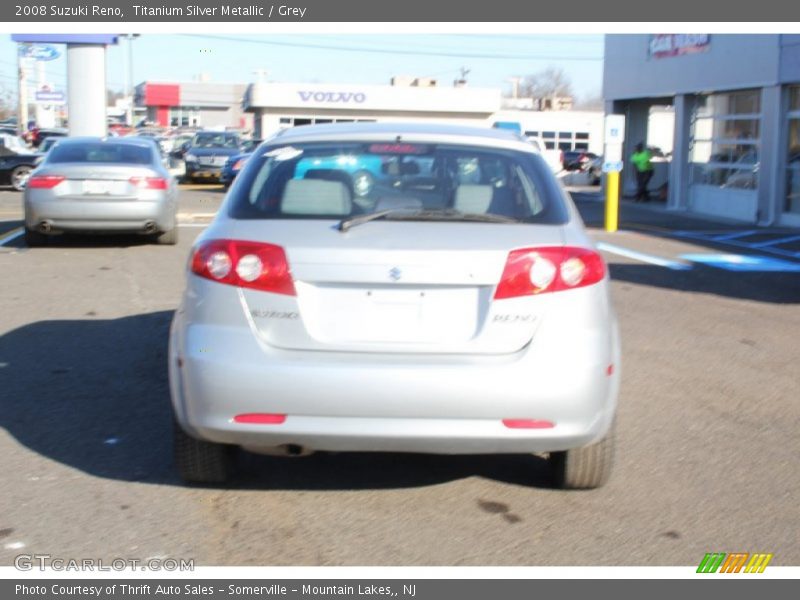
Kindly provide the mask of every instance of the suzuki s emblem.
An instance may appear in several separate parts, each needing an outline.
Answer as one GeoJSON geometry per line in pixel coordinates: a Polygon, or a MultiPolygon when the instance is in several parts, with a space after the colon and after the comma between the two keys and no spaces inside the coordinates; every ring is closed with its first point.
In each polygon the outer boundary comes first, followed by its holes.
{"type": "Polygon", "coordinates": [[[402,271],[397,267],[393,267],[389,272],[389,276],[393,281],[397,281],[401,279],[402,275],[402,271]]]}

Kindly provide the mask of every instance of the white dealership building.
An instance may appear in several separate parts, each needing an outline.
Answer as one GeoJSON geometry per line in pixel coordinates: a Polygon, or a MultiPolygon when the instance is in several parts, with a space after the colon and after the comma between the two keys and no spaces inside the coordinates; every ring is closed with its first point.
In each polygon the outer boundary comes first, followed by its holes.
{"type": "Polygon", "coordinates": [[[490,127],[497,122],[517,122],[524,133],[541,138],[548,149],[603,151],[603,112],[516,110],[508,110],[500,89],[471,87],[466,85],[440,86],[429,81],[394,77],[392,85],[323,84],[265,82],[249,84],[243,100],[244,111],[254,114],[254,129],[257,137],[262,137],[280,129],[293,126],[336,122],[403,121],[432,121],[483,127],[490,127]]]}

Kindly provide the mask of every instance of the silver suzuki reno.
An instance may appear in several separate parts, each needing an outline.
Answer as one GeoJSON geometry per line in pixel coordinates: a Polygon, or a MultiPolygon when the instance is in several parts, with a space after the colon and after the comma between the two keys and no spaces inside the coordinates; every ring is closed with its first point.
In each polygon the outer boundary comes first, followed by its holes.
{"type": "Polygon", "coordinates": [[[232,470],[232,449],[296,455],[317,451],[377,451],[452,454],[539,453],[548,455],[557,487],[594,488],[608,480],[613,456],[613,427],[620,370],[619,328],[610,301],[608,268],[588,237],[575,207],[534,147],[508,131],[424,124],[381,123],[309,126],[286,130],[261,145],[238,176],[214,221],[195,242],[189,262],[187,287],[170,329],[169,376],[175,419],[175,458],[182,478],[190,482],[223,482],[232,470]]]}

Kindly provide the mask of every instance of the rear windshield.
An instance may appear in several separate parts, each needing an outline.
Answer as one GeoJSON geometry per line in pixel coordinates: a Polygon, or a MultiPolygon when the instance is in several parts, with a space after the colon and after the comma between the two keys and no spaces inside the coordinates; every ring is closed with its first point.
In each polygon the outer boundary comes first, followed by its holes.
{"type": "Polygon", "coordinates": [[[496,215],[524,222],[563,224],[568,218],[560,188],[541,157],[532,153],[479,147],[429,144],[411,144],[388,141],[384,143],[306,144],[266,147],[251,158],[237,178],[229,198],[230,216],[239,219],[289,218],[338,219],[387,210],[404,209],[424,211],[453,210],[463,213],[496,215]]]}
{"type": "Polygon", "coordinates": [[[194,137],[191,145],[200,148],[211,148],[215,147],[228,148],[238,148],[240,144],[238,136],[231,134],[207,132],[199,133],[194,137]]]}
{"type": "Polygon", "coordinates": [[[153,162],[153,149],[143,146],[128,144],[92,142],[86,143],[58,144],[48,153],[47,163],[118,163],[147,165],[153,162]]]}

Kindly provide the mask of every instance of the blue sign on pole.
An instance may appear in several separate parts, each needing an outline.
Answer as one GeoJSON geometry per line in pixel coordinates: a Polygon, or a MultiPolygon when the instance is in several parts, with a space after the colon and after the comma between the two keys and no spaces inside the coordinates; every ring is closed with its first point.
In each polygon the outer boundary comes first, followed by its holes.
{"type": "Polygon", "coordinates": [[[65,104],[65,96],[63,92],[57,91],[36,91],[35,94],[35,99],[36,103],[65,104]]]}

